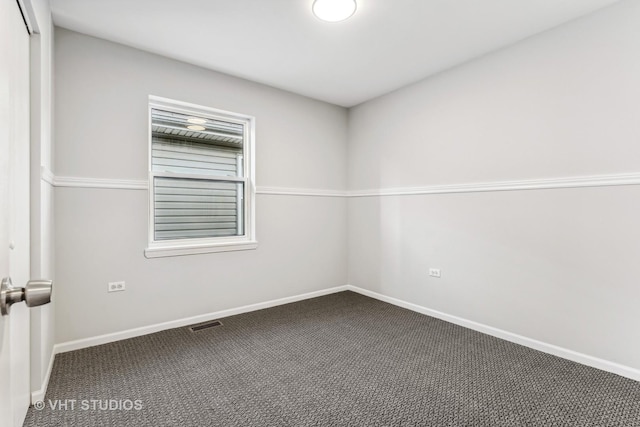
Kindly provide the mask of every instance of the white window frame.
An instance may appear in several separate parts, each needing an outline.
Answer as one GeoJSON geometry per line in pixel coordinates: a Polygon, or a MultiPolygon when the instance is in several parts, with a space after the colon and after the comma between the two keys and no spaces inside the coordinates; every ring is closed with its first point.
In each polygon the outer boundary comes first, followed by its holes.
{"type": "Polygon", "coordinates": [[[150,95],[148,109],[148,165],[149,181],[148,188],[149,200],[148,219],[149,223],[148,234],[148,245],[145,251],[145,257],[151,258],[256,249],[258,245],[255,235],[255,164],[254,160],[255,138],[255,117],[151,95],[150,95]],[[243,228],[244,234],[239,236],[232,236],[163,240],[156,241],[155,236],[154,189],[155,177],[212,179],[211,175],[193,175],[169,172],[156,172],[152,170],[152,109],[157,109],[240,124],[244,126],[243,151],[243,177],[225,177],[218,180],[223,181],[244,183],[243,228]]]}

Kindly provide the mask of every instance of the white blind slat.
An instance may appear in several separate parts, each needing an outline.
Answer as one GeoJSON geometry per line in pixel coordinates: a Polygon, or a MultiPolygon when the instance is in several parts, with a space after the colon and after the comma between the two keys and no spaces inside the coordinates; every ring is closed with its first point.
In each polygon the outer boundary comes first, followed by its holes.
{"type": "Polygon", "coordinates": [[[154,177],[154,198],[155,240],[215,237],[237,235],[238,229],[238,221],[243,219],[239,216],[237,200],[238,192],[243,192],[243,184],[234,182],[223,182],[215,180],[154,177]]]}
{"type": "Polygon", "coordinates": [[[193,209],[161,209],[157,211],[156,217],[169,216],[182,216],[186,217],[207,216],[229,216],[237,214],[235,209],[193,209]]]}
{"type": "Polygon", "coordinates": [[[165,138],[153,137],[153,148],[158,150],[186,154],[197,154],[207,156],[211,155],[210,151],[212,147],[216,147],[216,155],[222,157],[235,158],[238,153],[242,149],[222,146],[218,146],[204,142],[175,140],[165,138]]]}
{"type": "Polygon", "coordinates": [[[192,230],[170,231],[156,232],[156,240],[180,239],[191,238],[221,237],[226,236],[232,236],[236,235],[236,230],[226,229],[220,230],[192,230]]]}
{"type": "Polygon", "coordinates": [[[154,157],[153,166],[176,166],[184,168],[203,169],[207,170],[226,171],[232,172],[232,175],[237,175],[237,169],[236,165],[222,163],[218,162],[213,159],[209,161],[200,161],[177,159],[173,158],[154,157]]]}
{"type": "Polygon", "coordinates": [[[181,189],[197,189],[227,191],[233,191],[228,182],[223,181],[219,181],[192,179],[176,179],[169,182],[160,181],[156,183],[156,187],[160,188],[181,189]]]}
{"type": "Polygon", "coordinates": [[[235,221],[228,223],[220,222],[222,223],[210,223],[205,225],[201,224],[192,223],[188,224],[156,224],[156,231],[160,232],[163,231],[169,231],[192,230],[204,230],[208,231],[213,230],[228,230],[235,226],[235,221]]]}
{"type": "Polygon", "coordinates": [[[234,190],[207,189],[182,188],[164,187],[158,187],[155,192],[156,195],[196,195],[219,196],[223,196],[232,197],[236,195],[234,190]]]}
{"type": "Polygon", "coordinates": [[[225,196],[196,195],[176,194],[170,195],[157,194],[155,199],[156,203],[159,202],[182,202],[205,203],[236,203],[235,195],[225,196]]]}
{"type": "Polygon", "coordinates": [[[194,151],[190,152],[184,152],[161,149],[153,149],[153,157],[158,158],[175,159],[192,161],[213,162],[223,164],[235,165],[236,161],[236,156],[216,155],[216,156],[201,154],[194,151]],[[215,158],[215,160],[211,159],[215,158]]]}
{"type": "Polygon", "coordinates": [[[192,223],[205,224],[205,225],[210,223],[212,224],[221,222],[228,223],[236,221],[236,216],[227,215],[218,215],[214,216],[160,216],[156,218],[156,224],[169,224],[167,223],[175,224],[180,223],[187,224],[192,223]]]}

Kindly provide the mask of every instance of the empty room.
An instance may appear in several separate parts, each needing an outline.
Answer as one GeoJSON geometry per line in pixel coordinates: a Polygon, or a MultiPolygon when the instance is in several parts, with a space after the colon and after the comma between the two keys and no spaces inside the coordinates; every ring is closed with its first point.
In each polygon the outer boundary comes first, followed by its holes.
{"type": "Polygon", "coordinates": [[[0,0],[0,279],[0,427],[103,426],[300,426],[640,426],[640,0],[0,0]]]}

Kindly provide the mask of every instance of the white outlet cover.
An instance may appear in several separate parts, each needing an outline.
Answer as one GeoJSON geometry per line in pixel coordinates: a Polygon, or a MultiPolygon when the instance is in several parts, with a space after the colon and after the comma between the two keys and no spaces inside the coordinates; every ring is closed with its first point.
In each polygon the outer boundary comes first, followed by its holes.
{"type": "Polygon", "coordinates": [[[126,285],[124,281],[119,281],[121,282],[109,282],[108,285],[108,292],[115,292],[122,291],[126,290],[126,285]]]}

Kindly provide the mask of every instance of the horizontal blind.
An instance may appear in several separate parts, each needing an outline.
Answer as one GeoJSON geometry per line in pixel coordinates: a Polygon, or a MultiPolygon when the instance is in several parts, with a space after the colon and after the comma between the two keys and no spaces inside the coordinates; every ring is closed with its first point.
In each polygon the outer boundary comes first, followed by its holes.
{"type": "Polygon", "coordinates": [[[238,176],[238,157],[242,150],[218,147],[205,143],[169,139],[169,138],[154,136],[152,140],[152,170],[159,172],[168,172],[192,174],[201,174],[223,176],[238,176]]]}
{"type": "Polygon", "coordinates": [[[202,238],[240,235],[242,228],[242,217],[238,202],[244,192],[244,183],[215,180],[154,177],[154,206],[155,240],[202,238]]]}

